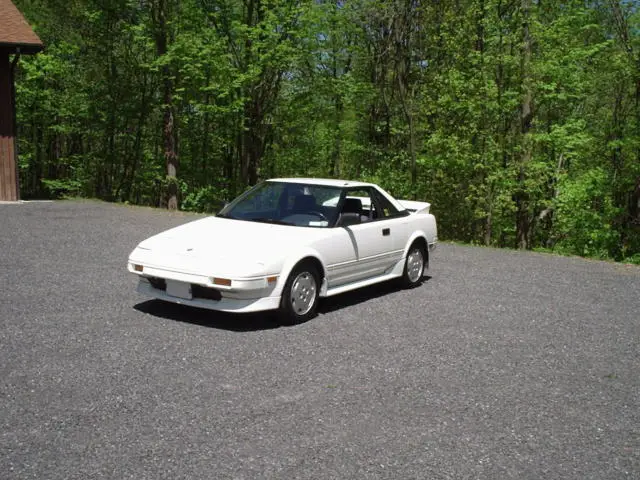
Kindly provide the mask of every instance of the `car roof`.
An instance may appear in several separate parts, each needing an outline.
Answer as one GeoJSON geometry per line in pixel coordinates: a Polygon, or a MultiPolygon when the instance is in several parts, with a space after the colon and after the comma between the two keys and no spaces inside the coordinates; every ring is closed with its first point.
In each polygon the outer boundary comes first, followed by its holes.
{"type": "Polygon", "coordinates": [[[300,183],[304,184],[337,187],[360,187],[377,186],[370,183],[354,181],[335,179],[306,178],[305,178],[273,178],[266,181],[273,182],[300,183]]]}

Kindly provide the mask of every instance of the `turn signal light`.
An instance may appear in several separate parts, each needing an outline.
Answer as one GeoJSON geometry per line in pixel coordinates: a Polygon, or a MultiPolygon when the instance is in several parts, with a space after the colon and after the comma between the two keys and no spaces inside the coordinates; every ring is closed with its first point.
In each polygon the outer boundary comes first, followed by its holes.
{"type": "Polygon", "coordinates": [[[142,265],[134,264],[133,267],[134,271],[139,272],[143,272],[143,267],[142,265]]]}
{"type": "Polygon", "coordinates": [[[270,276],[266,279],[268,284],[274,283],[277,282],[278,277],[276,276],[270,276]]]}
{"type": "Polygon", "coordinates": [[[232,283],[233,282],[229,279],[219,278],[213,278],[212,281],[214,285],[228,286],[230,287],[232,283]]]}

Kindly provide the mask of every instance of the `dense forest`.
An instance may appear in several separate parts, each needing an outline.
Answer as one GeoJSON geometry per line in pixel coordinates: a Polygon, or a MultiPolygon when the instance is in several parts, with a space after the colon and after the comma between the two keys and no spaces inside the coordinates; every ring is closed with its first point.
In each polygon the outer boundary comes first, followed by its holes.
{"type": "Polygon", "coordinates": [[[320,176],[375,181],[397,197],[431,201],[438,220],[441,238],[499,246],[539,249],[640,263],[640,7],[635,1],[603,0],[14,0],[46,45],[44,53],[21,58],[17,84],[21,192],[24,198],[75,196],[210,212],[261,179],[278,176],[320,176]]]}

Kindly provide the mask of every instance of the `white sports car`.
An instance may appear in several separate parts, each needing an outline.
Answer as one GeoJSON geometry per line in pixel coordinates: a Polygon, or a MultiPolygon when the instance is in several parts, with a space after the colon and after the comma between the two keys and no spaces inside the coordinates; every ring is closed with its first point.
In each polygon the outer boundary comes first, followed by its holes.
{"type": "Polygon", "coordinates": [[[376,185],[361,182],[315,179],[272,179],[256,185],[226,206],[218,215],[201,219],[166,231],[141,242],[130,255],[127,269],[139,277],[138,292],[163,300],[197,307],[229,312],[250,312],[279,309],[283,323],[294,324],[314,317],[319,297],[326,297],[398,277],[408,288],[420,284],[430,255],[437,245],[436,219],[429,211],[430,203],[396,200],[376,185]]]}

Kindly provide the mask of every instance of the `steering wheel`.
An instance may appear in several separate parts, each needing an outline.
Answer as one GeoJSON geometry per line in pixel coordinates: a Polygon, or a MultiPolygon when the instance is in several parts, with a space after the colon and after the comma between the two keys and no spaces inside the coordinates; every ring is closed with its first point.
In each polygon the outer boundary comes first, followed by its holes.
{"type": "Polygon", "coordinates": [[[317,211],[305,211],[307,212],[303,212],[303,214],[312,215],[314,215],[320,218],[321,220],[328,221],[327,217],[322,213],[317,211]]]}

